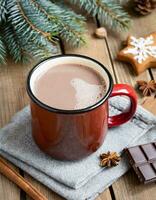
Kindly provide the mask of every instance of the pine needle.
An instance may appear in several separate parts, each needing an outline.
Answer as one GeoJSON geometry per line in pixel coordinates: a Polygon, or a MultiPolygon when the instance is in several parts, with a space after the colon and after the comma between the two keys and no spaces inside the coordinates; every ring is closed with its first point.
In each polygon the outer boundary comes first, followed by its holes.
{"type": "Polygon", "coordinates": [[[6,4],[6,0],[0,0],[0,24],[1,24],[6,21],[7,13],[6,4]]]}
{"type": "Polygon", "coordinates": [[[129,16],[124,10],[121,5],[114,0],[109,0],[111,1],[105,0],[68,0],[71,2],[78,5],[82,8],[83,8],[90,14],[94,17],[97,16],[99,21],[101,25],[106,25],[110,28],[116,30],[126,30],[129,28],[130,24],[131,21],[129,16]]]}
{"type": "Polygon", "coordinates": [[[2,37],[0,34],[0,64],[6,64],[6,48],[2,37]]]}
{"type": "Polygon", "coordinates": [[[31,57],[26,50],[27,49],[24,49],[23,45],[21,45],[20,41],[13,29],[12,25],[8,23],[7,23],[5,27],[4,26],[3,31],[4,39],[6,46],[7,44],[8,52],[12,57],[15,62],[16,63],[20,62],[24,64],[28,62],[31,57]]]}
{"type": "MultiPolygon", "coordinates": [[[[40,60],[50,56],[58,52],[58,45],[59,38],[72,46],[77,47],[85,43],[84,35],[85,29],[85,18],[81,15],[74,12],[69,6],[65,5],[63,0],[4,0],[0,0],[0,30],[1,28],[0,37],[0,64],[4,64],[8,55],[12,57],[15,63],[20,62],[24,63],[31,60],[32,58],[36,58],[40,60]]],[[[84,9],[90,14],[94,17],[98,17],[101,25],[104,24],[113,29],[118,30],[128,29],[130,22],[129,16],[122,7],[119,2],[123,2],[123,0],[77,0],[68,0],[72,3],[75,4],[84,9]]]]}

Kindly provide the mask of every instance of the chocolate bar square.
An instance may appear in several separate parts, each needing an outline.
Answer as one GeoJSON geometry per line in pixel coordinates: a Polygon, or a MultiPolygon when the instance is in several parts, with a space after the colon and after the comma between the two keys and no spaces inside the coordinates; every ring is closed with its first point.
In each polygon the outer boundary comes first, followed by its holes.
{"type": "Polygon", "coordinates": [[[132,162],[138,164],[145,163],[146,162],[146,158],[144,154],[140,148],[138,147],[131,147],[133,148],[129,148],[129,152],[131,156],[132,162]]]}
{"type": "Polygon", "coordinates": [[[136,146],[125,149],[125,151],[127,155],[129,161],[134,170],[138,177],[140,181],[141,182],[145,183],[154,182],[156,181],[156,142],[152,143],[150,143],[136,146]]]}
{"type": "Polygon", "coordinates": [[[156,178],[156,173],[151,164],[149,163],[142,165],[138,167],[139,173],[140,171],[141,177],[144,179],[142,181],[145,183],[152,182],[152,180],[156,178]]]}
{"type": "Polygon", "coordinates": [[[146,145],[142,145],[141,147],[144,153],[148,160],[151,160],[156,159],[156,149],[154,144],[144,144],[146,145]]]}

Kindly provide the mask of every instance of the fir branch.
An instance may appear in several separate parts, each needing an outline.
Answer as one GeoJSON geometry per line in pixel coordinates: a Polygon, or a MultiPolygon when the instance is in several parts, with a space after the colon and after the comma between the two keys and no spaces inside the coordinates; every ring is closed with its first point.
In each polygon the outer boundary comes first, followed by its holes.
{"type": "Polygon", "coordinates": [[[40,44],[42,45],[46,45],[47,41],[46,43],[47,40],[46,40],[49,35],[49,34],[47,35],[34,26],[31,22],[27,17],[24,12],[24,10],[22,6],[21,1],[20,2],[15,0],[8,0],[7,5],[9,11],[8,12],[9,17],[8,17],[13,26],[16,33],[18,37],[23,38],[23,43],[25,44],[31,40],[35,41],[35,42],[40,44]]]}
{"type": "Polygon", "coordinates": [[[43,31],[45,31],[49,34],[48,39],[52,41],[53,43],[55,40],[56,36],[60,36],[63,39],[71,43],[76,46],[77,45],[78,46],[84,42],[82,35],[84,31],[84,27],[83,23],[84,17],[81,16],[76,14],[72,11],[68,10],[65,10],[65,8],[61,8],[57,5],[53,4],[48,0],[43,1],[35,0],[21,0],[21,2],[24,8],[25,14],[29,19],[31,23],[35,25],[35,27],[43,31]]]}
{"type": "Polygon", "coordinates": [[[70,10],[65,8],[66,7],[61,8],[61,7],[55,4],[50,2],[49,0],[45,0],[44,2],[41,0],[36,0],[37,3],[38,1],[38,7],[41,7],[42,5],[42,10],[40,9],[41,13],[44,9],[44,12],[43,12],[48,18],[51,22],[53,25],[54,23],[56,28],[57,27],[55,31],[59,33],[59,36],[67,42],[73,45],[74,46],[78,46],[85,43],[85,41],[82,35],[84,32],[84,17],[80,16],[82,15],[77,15],[77,14],[70,10]]]}
{"type": "Polygon", "coordinates": [[[23,45],[21,45],[20,41],[15,32],[11,24],[8,22],[3,29],[3,33],[5,44],[7,45],[8,51],[8,52],[12,57],[15,62],[15,63],[20,62],[24,64],[28,62],[30,60],[31,56],[30,55],[32,54],[28,54],[28,52],[23,47],[23,45]]]}
{"type": "MultiPolygon", "coordinates": [[[[0,24],[1,28],[0,39],[0,63],[4,63],[8,52],[12,57],[15,62],[22,62],[31,58],[32,56],[41,59],[50,56],[58,51],[58,46],[56,46],[57,40],[55,40],[59,37],[73,46],[78,46],[85,43],[83,36],[84,30],[85,30],[84,25],[85,18],[81,15],[77,14],[64,4],[64,1],[48,0],[0,0],[0,24]]],[[[118,2],[123,0],[112,1],[104,0],[68,0],[71,2],[77,4],[84,9],[93,16],[97,16],[101,24],[106,24],[110,27],[116,29],[126,29],[129,25],[130,20],[126,12],[122,8],[118,2]]]]}
{"type": "Polygon", "coordinates": [[[108,25],[110,24],[111,27],[116,29],[117,28],[123,29],[127,29],[129,28],[130,18],[129,18],[127,13],[123,10],[121,6],[113,1],[106,2],[105,0],[97,0],[96,2],[99,8],[98,17],[101,23],[104,23],[108,25]]]}
{"type": "Polygon", "coordinates": [[[56,30],[56,25],[51,23],[49,20],[49,17],[47,12],[34,0],[21,0],[21,2],[24,8],[25,12],[25,14],[29,19],[32,25],[33,23],[37,29],[48,34],[47,37],[50,41],[54,41],[53,40],[51,32],[55,32],[56,34],[57,28],[56,30]]]}
{"type": "Polygon", "coordinates": [[[93,15],[94,17],[97,16],[101,24],[101,25],[105,24],[111,28],[116,29],[122,30],[125,29],[125,30],[129,28],[130,24],[130,19],[128,15],[119,4],[114,1],[110,0],[111,1],[105,0],[68,0],[71,2],[75,4],[79,4],[79,6],[85,9],[88,13],[93,15]]]}
{"type": "Polygon", "coordinates": [[[31,28],[33,30],[44,36],[45,38],[50,37],[50,34],[46,32],[44,32],[36,27],[32,22],[31,24],[31,22],[27,16],[26,16],[23,8],[21,3],[19,2],[17,2],[17,5],[20,12],[24,19],[31,28]]]}
{"type": "Polygon", "coordinates": [[[29,0],[33,3],[32,4],[36,5],[35,6],[38,10],[39,11],[45,15],[49,20],[50,16],[44,8],[42,7],[41,6],[38,2],[35,1],[37,0],[29,0]]]}
{"type": "Polygon", "coordinates": [[[0,64],[6,64],[6,50],[5,43],[4,43],[2,35],[0,35],[0,64]]]}
{"type": "Polygon", "coordinates": [[[0,0],[0,24],[3,24],[1,23],[6,22],[7,12],[6,5],[6,1],[8,0],[0,0]]]}
{"type": "Polygon", "coordinates": [[[32,18],[27,16],[25,11],[29,2],[27,1],[29,0],[21,0],[20,3],[15,1],[9,0],[8,0],[8,4],[7,4],[9,12],[8,11],[9,16],[10,17],[8,17],[13,27],[17,37],[23,47],[28,50],[33,51],[38,48],[38,50],[36,53],[34,52],[33,52],[36,57],[37,56],[37,52],[39,53],[40,49],[44,49],[49,52],[49,55],[57,52],[57,47],[51,43],[50,43],[48,38],[50,35],[50,33],[45,32],[40,29],[35,25],[32,23],[31,19],[32,18]],[[30,44],[31,42],[31,45],[27,45],[30,44]]]}
{"type": "Polygon", "coordinates": [[[35,58],[37,58],[37,60],[41,60],[43,59],[51,56],[55,54],[54,53],[48,49],[46,47],[35,44],[32,43],[32,42],[28,42],[30,43],[27,43],[27,49],[29,54],[30,54],[35,58]]]}
{"type": "Polygon", "coordinates": [[[84,19],[81,15],[78,15],[72,11],[66,8],[57,5],[53,3],[48,0],[43,1],[37,0],[0,0],[0,10],[4,10],[7,15],[7,19],[4,20],[5,13],[3,16],[3,22],[6,23],[3,31],[3,35],[8,52],[12,57],[15,62],[20,62],[27,59],[24,58],[30,58],[28,53],[35,57],[42,58],[55,54],[58,50],[57,45],[50,42],[54,42],[54,39],[58,36],[62,37],[66,41],[74,45],[78,45],[85,42],[82,36],[84,29],[83,23],[84,19]]]}

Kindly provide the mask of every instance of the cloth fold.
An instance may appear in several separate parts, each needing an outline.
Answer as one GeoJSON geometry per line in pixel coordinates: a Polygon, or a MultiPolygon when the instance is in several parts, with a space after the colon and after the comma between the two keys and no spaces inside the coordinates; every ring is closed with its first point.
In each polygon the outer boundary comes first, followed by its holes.
{"type": "MultiPolygon", "coordinates": [[[[112,151],[116,151],[120,153],[125,147],[140,143],[144,143],[156,140],[156,117],[138,105],[137,112],[131,121],[121,126],[115,128],[109,129],[107,136],[103,144],[99,150],[90,156],[82,160],[76,161],[61,161],[55,160],[41,152],[34,142],[31,135],[31,122],[30,109],[28,106],[14,116],[11,122],[0,131],[0,154],[5,157],[16,165],[24,170],[32,176],[56,192],[68,199],[75,200],[94,199],[100,192],[113,183],[113,182],[127,171],[129,167],[123,159],[118,166],[110,169],[102,168],[99,165],[99,154],[103,152],[112,151]]],[[[114,115],[119,113],[129,106],[129,101],[122,97],[111,98],[110,105],[110,114],[114,115]]]]}

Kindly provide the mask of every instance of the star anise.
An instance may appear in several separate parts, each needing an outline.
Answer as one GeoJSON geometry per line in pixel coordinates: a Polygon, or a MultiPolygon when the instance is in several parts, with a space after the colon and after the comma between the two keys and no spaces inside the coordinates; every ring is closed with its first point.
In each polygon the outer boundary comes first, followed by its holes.
{"type": "Polygon", "coordinates": [[[121,159],[120,155],[118,153],[114,152],[107,151],[109,152],[105,153],[104,153],[100,155],[100,161],[101,159],[100,164],[100,166],[103,167],[110,167],[118,165],[118,164],[121,159]]]}
{"type": "Polygon", "coordinates": [[[139,81],[137,81],[138,89],[142,92],[143,96],[151,96],[152,94],[152,93],[156,92],[156,81],[154,80],[149,81],[149,82],[141,80],[139,81]]]}

